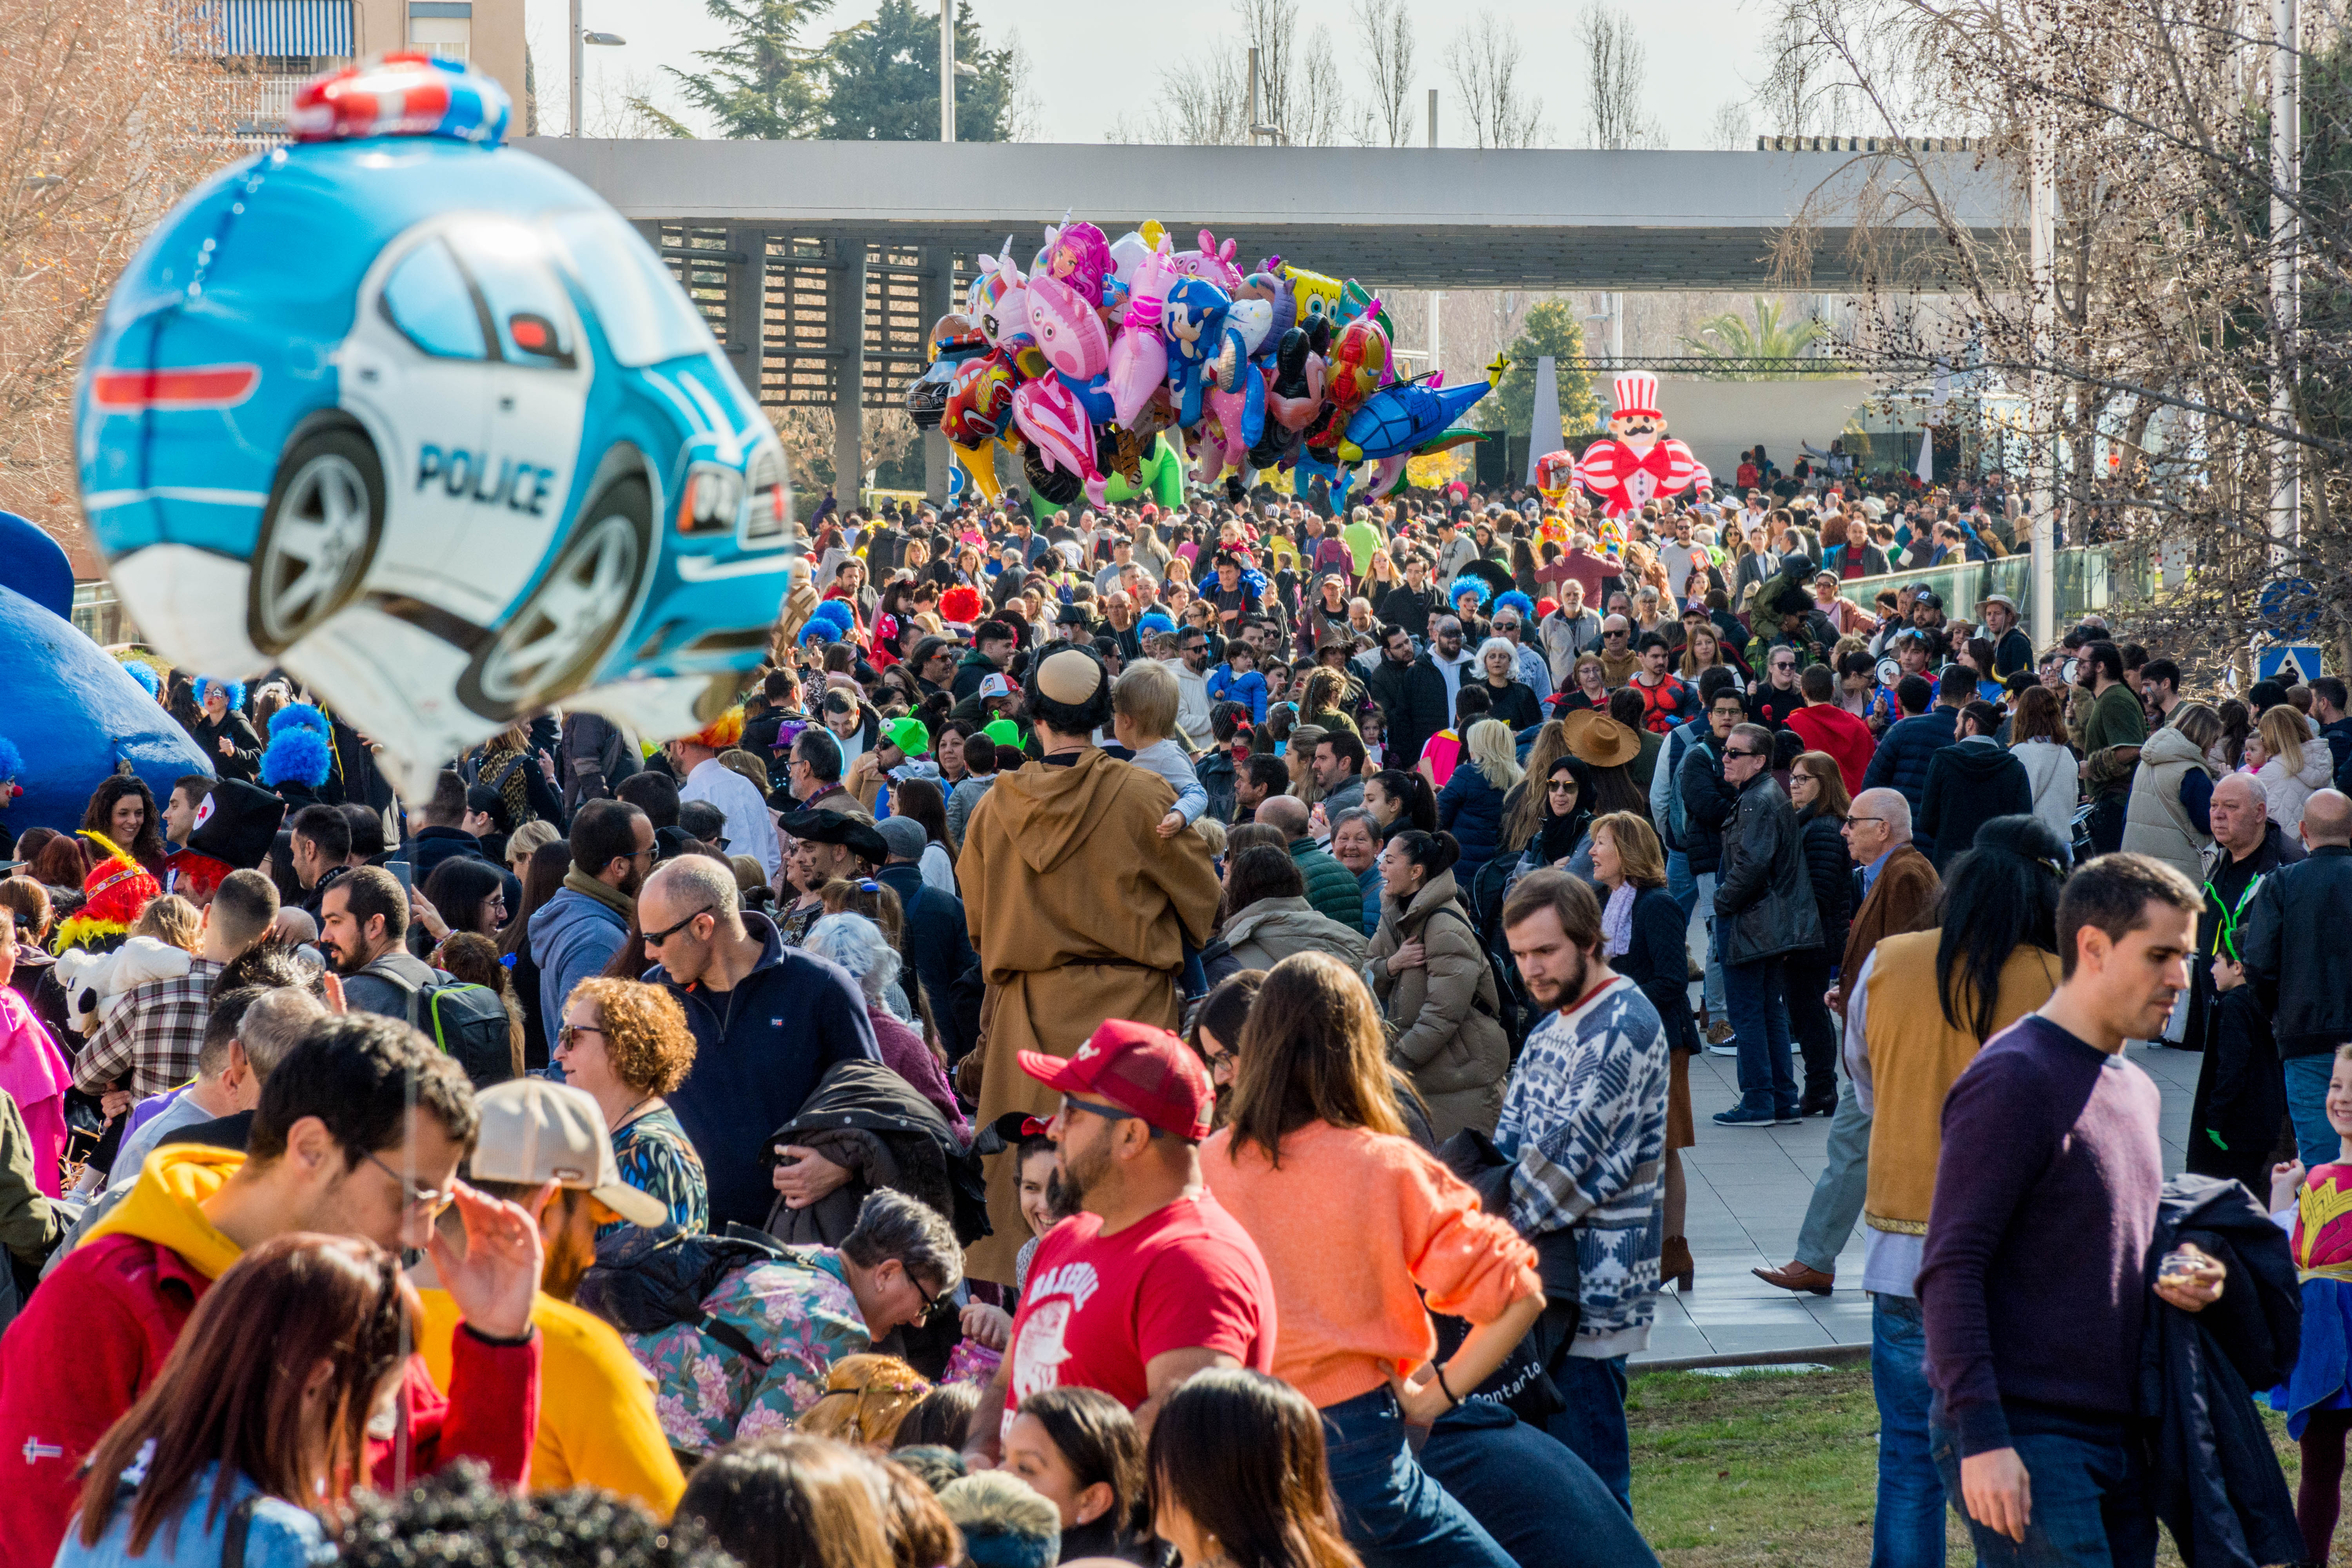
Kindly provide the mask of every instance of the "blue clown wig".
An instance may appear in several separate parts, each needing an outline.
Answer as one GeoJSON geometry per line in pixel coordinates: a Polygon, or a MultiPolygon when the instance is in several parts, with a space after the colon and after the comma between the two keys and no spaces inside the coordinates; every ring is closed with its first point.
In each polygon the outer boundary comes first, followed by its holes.
{"type": "Polygon", "coordinates": [[[247,691],[241,681],[223,681],[214,677],[200,675],[194,679],[193,688],[195,700],[200,708],[204,703],[209,688],[219,686],[226,693],[229,709],[233,710],[243,710],[247,691]]]}
{"type": "Polygon", "coordinates": [[[274,789],[283,783],[295,782],[314,789],[325,781],[331,769],[331,753],[325,734],[300,723],[283,725],[272,722],[273,734],[260,759],[259,775],[262,785],[274,789]]]}
{"type": "MultiPolygon", "coordinates": [[[[0,785],[21,781],[24,770],[24,763],[20,751],[5,736],[0,736],[0,785]]],[[[0,799],[0,805],[5,805],[5,799],[0,799]]]]}
{"type": "Polygon", "coordinates": [[[1535,619],[1535,606],[1528,595],[1518,590],[1513,589],[1497,596],[1493,606],[1497,613],[1507,609],[1517,611],[1525,620],[1531,621],[1535,619]]]}
{"type": "Polygon", "coordinates": [[[154,668],[143,660],[132,658],[121,660],[122,667],[151,698],[157,696],[161,689],[161,680],[154,668]]]}
{"type": "Polygon", "coordinates": [[[329,721],[320,710],[310,703],[294,702],[288,704],[272,716],[269,724],[270,734],[274,739],[295,728],[307,729],[324,738],[330,735],[329,721]]]}
{"type": "Polygon", "coordinates": [[[830,599],[819,603],[798,639],[803,647],[817,642],[829,643],[845,639],[855,630],[855,617],[848,605],[843,600],[830,599]]]}
{"type": "Polygon", "coordinates": [[[1446,596],[1446,605],[1451,606],[1458,603],[1465,592],[1474,593],[1480,606],[1485,607],[1493,593],[1493,586],[1478,576],[1465,574],[1454,579],[1449,585],[1446,596]]]}

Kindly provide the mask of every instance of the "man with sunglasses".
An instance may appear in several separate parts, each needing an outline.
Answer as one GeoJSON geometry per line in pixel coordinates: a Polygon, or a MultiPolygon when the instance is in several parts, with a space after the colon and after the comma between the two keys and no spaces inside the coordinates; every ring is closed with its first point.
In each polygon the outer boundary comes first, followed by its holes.
{"type": "MultiPolygon", "coordinates": [[[[420,1357],[409,1361],[399,1395],[407,1451],[396,1464],[414,1478],[464,1457],[486,1462],[499,1485],[520,1483],[536,1437],[541,1347],[530,1316],[543,1262],[539,1231],[526,1210],[462,1184],[456,1173],[475,1144],[479,1118],[472,1090],[456,1063],[399,1021],[357,1013],[318,1020],[265,1080],[244,1152],[176,1144],[158,1151],[121,1205],[98,1223],[32,1296],[0,1346],[0,1563],[26,1568],[53,1561],[80,1492],[79,1464],[102,1435],[155,1381],[196,1304],[242,1253],[294,1231],[364,1238],[387,1251],[425,1247],[457,1318],[447,1382],[437,1384],[420,1357]],[[435,1217],[454,1202],[463,1223],[462,1253],[436,1234],[435,1217]]],[[[369,1442],[369,1482],[388,1490],[396,1468],[392,1443],[369,1442]]]]}
{"type": "Polygon", "coordinates": [[[971,1420],[965,1458],[975,1468],[999,1463],[1003,1426],[1027,1395],[1054,1387],[1098,1387],[1129,1408],[1145,1436],[1161,1402],[1188,1377],[1210,1368],[1239,1366],[1271,1373],[1275,1333],[1273,1287],[1255,1241],[1208,1192],[1197,1151],[1211,1131],[1215,1091],[1202,1065],[1172,1033],[1148,1025],[1112,1018],[1067,1059],[1024,1050],[1017,1058],[1021,1070],[1061,1097],[1047,1132],[1057,1147],[1056,1177],[1064,1197],[1080,1210],[1042,1238],[1030,1267],[1008,1352],[971,1420]]]}
{"type": "Polygon", "coordinates": [[[761,1226],[780,1189],[792,1207],[805,1207],[848,1182],[848,1171],[811,1152],[795,1155],[777,1184],[761,1163],[771,1133],[794,1117],[831,1066],[847,1059],[880,1060],[877,1044],[857,984],[840,966],[785,944],[767,915],[740,910],[736,879],[724,862],[693,853],[665,863],[647,879],[637,899],[646,981],[666,985],[679,1003],[697,1042],[696,1058],[687,1079],[666,1098],[704,1162],[709,1180],[711,1228],[721,1232],[730,1221],[761,1226]]]}

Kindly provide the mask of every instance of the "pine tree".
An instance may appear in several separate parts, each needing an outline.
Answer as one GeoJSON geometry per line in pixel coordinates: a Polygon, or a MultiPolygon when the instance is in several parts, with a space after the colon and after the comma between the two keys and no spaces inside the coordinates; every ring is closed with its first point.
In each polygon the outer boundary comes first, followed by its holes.
{"type": "MultiPolygon", "coordinates": [[[[829,89],[819,133],[826,139],[919,141],[938,140],[940,91],[938,14],[919,8],[908,0],[883,0],[875,17],[837,36],[826,48],[824,63],[829,89]]],[[[1005,141],[1013,92],[1011,51],[985,48],[967,0],[959,0],[956,25],[956,58],[978,69],[978,77],[961,77],[956,85],[956,132],[959,142],[1005,141]]]]}
{"type": "Polygon", "coordinates": [[[1549,355],[1560,362],[1556,367],[1562,428],[1549,439],[1536,435],[1531,449],[1539,454],[1559,449],[1570,440],[1588,435],[1599,427],[1601,417],[1589,374],[1567,363],[1585,355],[1580,322],[1570,300],[1551,298],[1529,308],[1520,333],[1506,352],[1510,363],[1496,391],[1479,404],[1477,418],[1484,427],[1515,433],[1528,430],[1532,418],[1538,358],[1549,355]]]}
{"type": "Polygon", "coordinates": [[[723,137],[747,139],[803,139],[816,134],[824,105],[824,78],[819,50],[796,41],[803,28],[830,9],[832,0],[705,0],[710,14],[728,26],[733,39],[722,48],[696,52],[707,70],[695,76],[667,67],[688,103],[711,116],[723,137]]]}

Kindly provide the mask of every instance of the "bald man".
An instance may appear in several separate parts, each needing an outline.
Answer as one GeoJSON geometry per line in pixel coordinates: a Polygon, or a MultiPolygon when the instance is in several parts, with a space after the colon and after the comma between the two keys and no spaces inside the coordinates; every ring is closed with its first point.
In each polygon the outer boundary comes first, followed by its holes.
{"type": "Polygon", "coordinates": [[[1289,852],[1306,882],[1306,895],[1312,908],[1352,931],[1371,934],[1364,928],[1362,894],[1354,876],[1318,844],[1312,835],[1311,814],[1307,805],[1295,795],[1280,795],[1267,797],[1256,809],[1254,820],[1283,833],[1287,840],[1289,852]]]}
{"type": "Polygon", "coordinates": [[[2301,1160],[2307,1167],[2336,1159],[2337,1144],[2325,1114],[2326,1088],[2336,1047],[2352,1038],[2352,947],[2342,936],[2352,915],[2352,797],[2330,788],[2310,795],[2299,834],[2308,856],[2298,863],[2287,858],[2263,879],[2238,929],[2239,973],[2270,1023],[2301,1160]]]}
{"type": "MultiPolygon", "coordinates": [[[[1864,898],[1850,928],[1836,984],[1824,998],[1835,1015],[1844,1018],[1849,999],[1845,989],[1881,939],[1931,925],[1940,882],[1933,865],[1912,843],[1912,820],[1907,799],[1896,789],[1883,787],[1865,790],[1853,799],[1843,829],[1850,857],[1860,869],[1864,898]]],[[[1833,1289],[1836,1258],[1850,1239],[1865,1201],[1872,1116],[1862,1108],[1850,1078],[1842,1078],[1827,1144],[1825,1165],[1808,1205],[1792,1261],[1781,1268],[1750,1270],[1766,1282],[1789,1290],[1828,1296],[1833,1289]]]]}
{"type": "Polygon", "coordinates": [[[762,1163],[767,1135],[796,1116],[828,1068],[844,1060],[880,1061],[877,1042],[857,982],[837,964],[785,944],[767,915],[740,909],[735,875],[723,861],[693,853],[662,864],[645,880],[635,898],[644,960],[655,966],[646,978],[667,987],[684,1010],[698,1047],[692,1068],[667,1100],[704,1161],[714,1231],[734,1220],[757,1228],[764,1224],[780,1190],[793,1208],[806,1206],[847,1183],[850,1172],[804,1150],[775,1167],[773,1182],[762,1163]]]}

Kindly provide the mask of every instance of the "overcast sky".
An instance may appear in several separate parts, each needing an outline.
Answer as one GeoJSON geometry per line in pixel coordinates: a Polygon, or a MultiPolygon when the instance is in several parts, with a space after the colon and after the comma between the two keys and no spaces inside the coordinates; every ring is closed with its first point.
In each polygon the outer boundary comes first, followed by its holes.
{"type": "MultiPolygon", "coordinates": [[[[1125,115],[1131,126],[1146,118],[1166,67],[1237,37],[1240,29],[1223,0],[1148,9],[1063,0],[974,0],[975,19],[992,46],[1016,31],[1031,59],[1044,141],[1100,142],[1125,115]]],[[[1647,100],[1671,148],[1705,148],[1719,105],[1749,98],[1762,77],[1766,12],[1759,0],[1648,0],[1627,8],[1648,51],[1647,100]]],[[[695,68],[694,52],[722,43],[725,35],[699,0],[582,0],[585,26],[625,37],[627,47],[587,48],[585,101],[592,118],[601,97],[615,98],[625,77],[654,85],[656,101],[677,110],[675,84],[659,68],[695,68]]],[[[1542,98],[1552,146],[1580,145],[1584,106],[1577,88],[1572,34],[1578,6],[1569,0],[1517,1],[1492,7],[1522,41],[1527,79],[1542,98]]],[[[1427,87],[1439,88],[1441,144],[1468,144],[1444,63],[1453,32],[1475,13],[1465,5],[1408,0],[1420,25],[1414,102],[1424,103],[1427,87]]],[[[542,81],[543,124],[560,132],[568,0],[527,0],[527,26],[542,81]]],[[[1360,46],[1352,35],[1349,0],[1299,0],[1308,30],[1326,25],[1343,71],[1360,79],[1360,46]]],[[[826,33],[873,15],[874,0],[841,0],[824,26],[826,33]]]]}

